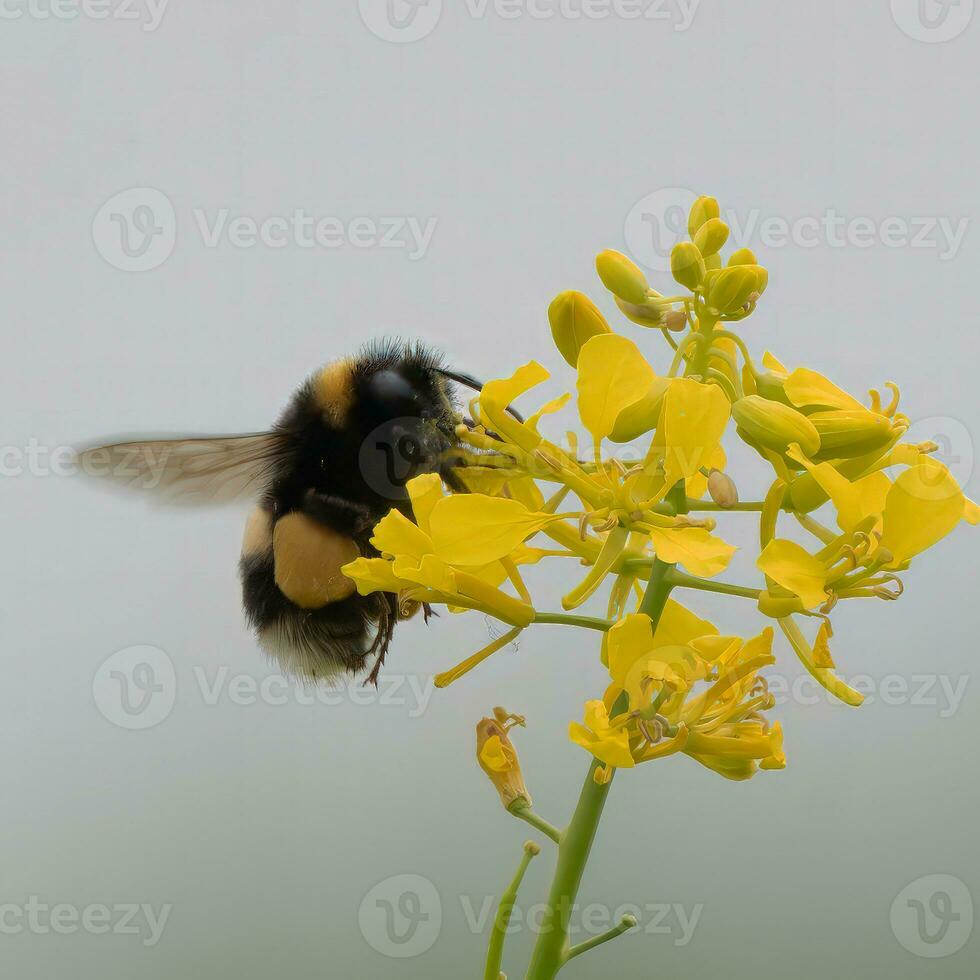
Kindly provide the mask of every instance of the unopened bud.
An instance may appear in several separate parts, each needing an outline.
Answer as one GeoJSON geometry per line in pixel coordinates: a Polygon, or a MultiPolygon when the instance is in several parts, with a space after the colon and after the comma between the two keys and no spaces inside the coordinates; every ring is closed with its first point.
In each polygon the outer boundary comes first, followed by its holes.
{"type": "Polygon", "coordinates": [[[494,718],[482,718],[476,727],[478,763],[498,791],[503,807],[508,808],[520,800],[530,806],[532,801],[524,781],[516,751],[509,738],[509,730],[518,725],[523,726],[525,721],[521,716],[513,715],[498,707],[494,709],[494,718]]]}
{"type": "Polygon", "coordinates": [[[645,300],[650,287],[644,274],[634,262],[620,252],[613,250],[605,250],[596,257],[596,268],[599,276],[606,288],[616,296],[631,304],[642,304],[645,300]]]}
{"type": "Polygon", "coordinates": [[[708,477],[707,487],[711,499],[720,506],[727,509],[733,507],[739,500],[737,488],[733,480],[721,470],[712,469],[708,477]]]}
{"type": "Polygon", "coordinates": [[[577,291],[570,290],[559,294],[549,306],[548,315],[555,344],[562,356],[572,367],[576,367],[580,350],[589,339],[600,334],[612,333],[611,329],[598,309],[587,296],[577,291]]]}
{"type": "Polygon", "coordinates": [[[728,267],[743,265],[757,265],[756,255],[748,248],[741,248],[733,252],[728,261],[728,267]]]}
{"type": "Polygon", "coordinates": [[[692,239],[704,224],[711,219],[717,219],[720,214],[720,209],[716,199],[709,196],[701,196],[694,203],[689,213],[688,224],[688,231],[692,239]]]}
{"type": "Polygon", "coordinates": [[[680,332],[686,329],[688,321],[688,317],[686,312],[682,310],[675,310],[666,314],[663,321],[663,325],[669,330],[675,332],[680,332]]]}
{"type": "Polygon", "coordinates": [[[729,229],[727,224],[718,217],[709,219],[698,229],[693,238],[694,243],[705,258],[716,255],[727,241],[729,234],[729,229]]]}
{"type": "Polygon", "coordinates": [[[820,436],[813,424],[805,415],[781,403],[769,400],[757,395],[751,395],[737,400],[733,406],[732,413],[739,433],[749,444],[757,444],[777,452],[784,452],[792,443],[797,443],[808,457],[820,450],[820,436]]]}
{"type": "Polygon", "coordinates": [[[736,311],[746,303],[750,294],[758,292],[759,276],[757,270],[762,267],[743,265],[723,269],[713,276],[707,294],[707,302],[713,308],[723,313],[736,311]]]}
{"type": "Polygon", "coordinates": [[[676,244],[671,252],[670,258],[672,275],[677,282],[693,291],[699,286],[704,279],[706,270],[705,263],[702,255],[693,242],[684,242],[676,244]]]}

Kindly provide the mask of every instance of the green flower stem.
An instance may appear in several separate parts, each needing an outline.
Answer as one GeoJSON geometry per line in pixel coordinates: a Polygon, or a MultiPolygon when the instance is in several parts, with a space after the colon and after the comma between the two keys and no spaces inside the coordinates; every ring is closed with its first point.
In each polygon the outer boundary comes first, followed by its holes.
{"type": "MultiPolygon", "coordinates": [[[[589,769],[576,809],[568,826],[560,835],[557,864],[544,916],[527,975],[527,980],[552,980],[572,954],[569,944],[569,922],[606,800],[612,784],[612,779],[602,784],[596,782],[595,774],[602,764],[595,759],[589,769]]],[[[659,620],[673,586],[668,573],[672,567],[657,559],[653,566],[649,583],[640,609],[651,618],[655,627],[659,620]]],[[[613,714],[626,708],[626,697],[624,693],[613,707],[613,714]]]]}
{"type": "Polygon", "coordinates": [[[484,980],[498,980],[501,975],[500,969],[504,944],[507,930],[520,885],[530,862],[540,851],[540,846],[531,840],[525,843],[520,864],[512,881],[500,900],[490,938],[484,975],[484,980]]]}
{"type": "Polygon", "coordinates": [[[717,511],[722,512],[726,511],[743,512],[760,512],[763,508],[765,502],[759,501],[753,501],[739,502],[727,507],[723,507],[713,501],[701,500],[692,498],[688,498],[687,505],[689,511],[717,511]]]}
{"type": "Polygon", "coordinates": [[[560,843],[561,837],[561,831],[557,828],[534,812],[530,806],[523,800],[519,799],[508,808],[508,812],[519,819],[524,821],[544,834],[555,843],[560,843]]]}
{"type": "Polygon", "coordinates": [[[618,925],[604,933],[589,940],[570,948],[565,958],[566,963],[572,959],[608,941],[616,938],[637,925],[637,919],[632,915],[626,914],[618,925]]]}
{"type": "Polygon", "coordinates": [[[607,631],[615,624],[609,620],[577,615],[560,613],[537,612],[533,624],[564,625],[586,628],[603,632],[607,631]]]}
{"type": "Polygon", "coordinates": [[[758,601],[761,595],[761,590],[701,578],[689,575],[677,569],[673,568],[668,574],[668,578],[673,587],[687,588],[746,598],[758,601]]]}

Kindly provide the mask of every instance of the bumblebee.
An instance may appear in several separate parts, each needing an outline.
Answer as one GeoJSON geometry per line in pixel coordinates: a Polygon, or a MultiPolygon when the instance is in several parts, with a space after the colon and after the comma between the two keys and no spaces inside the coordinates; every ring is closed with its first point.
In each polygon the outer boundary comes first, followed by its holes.
{"type": "Polygon", "coordinates": [[[385,592],[362,596],[339,569],[359,556],[377,556],[370,540],[372,527],[393,507],[413,517],[405,483],[421,473],[438,472],[453,490],[464,490],[453,468],[453,449],[459,446],[455,430],[462,420],[453,383],[480,390],[480,381],[444,366],[441,355],[425,346],[385,340],[325,366],[302,384],[271,431],[246,435],[124,440],[87,449],[78,456],[82,471],[183,504],[211,504],[246,498],[258,499],[246,525],[239,566],[245,614],[262,647],[289,673],[314,681],[346,672],[358,674],[373,660],[368,681],[376,683],[398,620],[418,612],[418,607],[400,608],[397,596],[385,592]]]}

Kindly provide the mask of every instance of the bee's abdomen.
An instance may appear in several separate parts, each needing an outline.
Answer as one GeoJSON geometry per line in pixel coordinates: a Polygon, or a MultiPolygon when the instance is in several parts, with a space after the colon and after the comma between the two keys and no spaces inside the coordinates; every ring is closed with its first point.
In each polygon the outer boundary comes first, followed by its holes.
{"type": "Polygon", "coordinates": [[[298,514],[288,515],[274,525],[271,513],[259,507],[248,520],[240,565],[244,609],[263,647],[287,673],[313,680],[363,669],[369,656],[389,637],[394,614],[388,595],[357,596],[348,580],[335,583],[336,561],[327,562],[320,570],[314,566],[318,548],[325,548],[335,558],[339,545],[333,532],[320,533],[319,526],[306,527],[307,518],[298,514]]]}

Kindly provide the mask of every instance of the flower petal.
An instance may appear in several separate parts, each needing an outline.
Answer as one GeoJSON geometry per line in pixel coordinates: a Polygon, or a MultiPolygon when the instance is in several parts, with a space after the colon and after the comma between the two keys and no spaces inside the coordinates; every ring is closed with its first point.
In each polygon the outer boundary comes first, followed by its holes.
{"type": "Polygon", "coordinates": [[[479,398],[481,413],[499,435],[528,452],[533,452],[542,439],[531,427],[514,419],[506,410],[509,404],[522,394],[550,377],[548,371],[534,360],[516,370],[510,378],[493,380],[485,384],[479,398]]]}
{"type": "Polygon", "coordinates": [[[432,543],[428,535],[416,524],[398,510],[392,510],[375,526],[371,542],[382,554],[393,556],[408,556],[418,559],[432,551],[432,543]]]}
{"type": "Polygon", "coordinates": [[[436,473],[422,475],[411,480],[406,483],[406,489],[411,500],[415,522],[426,534],[430,534],[429,516],[433,507],[444,495],[441,477],[436,473]]]}
{"type": "Polygon", "coordinates": [[[617,334],[603,334],[592,337],[582,348],[577,361],[578,379],[577,383],[579,412],[583,423],[598,443],[612,432],[620,412],[644,397],[657,376],[634,342],[617,334]]]}
{"type": "Polygon", "coordinates": [[[367,558],[361,557],[341,567],[341,571],[346,577],[354,581],[359,595],[367,595],[374,592],[381,591],[396,593],[406,586],[407,582],[398,578],[394,571],[392,562],[382,558],[367,558]]]}
{"type": "Polygon", "coordinates": [[[800,598],[806,608],[812,608],[820,605],[826,601],[826,569],[822,562],[796,543],[785,539],[774,539],[766,547],[756,562],[757,567],[777,583],[800,598]]]}
{"type": "Polygon", "coordinates": [[[680,603],[672,599],[668,599],[655,633],[654,640],[655,646],[684,645],[699,637],[718,634],[718,629],[710,622],[700,618],[680,603]]]}
{"type": "Polygon", "coordinates": [[[922,457],[919,462],[899,475],[888,493],[885,504],[881,546],[892,552],[895,560],[887,567],[895,567],[935,544],[955,527],[964,515],[965,499],[958,484],[943,464],[928,457],[922,457]]]}
{"type": "Polygon", "coordinates": [[[829,409],[847,409],[866,410],[864,405],[817,372],[804,368],[798,368],[787,377],[784,388],[787,395],[795,407],[821,407],[829,409]]]}
{"type": "Polygon", "coordinates": [[[479,494],[458,494],[437,501],[429,516],[434,551],[443,559],[453,564],[469,566],[481,566],[502,558],[521,545],[525,539],[556,519],[553,515],[530,511],[524,504],[514,499],[489,497],[479,494]]]}
{"type": "Polygon", "coordinates": [[[692,574],[711,578],[726,568],[737,548],[727,543],[719,537],[711,535],[706,529],[694,527],[680,528],[663,528],[653,527],[650,533],[658,558],[670,564],[682,564],[692,574]]]}
{"type": "Polygon", "coordinates": [[[723,390],[717,385],[703,384],[692,379],[682,378],[674,381],[665,393],[660,426],[665,453],[665,477],[668,488],[681,479],[693,478],[713,457],[730,418],[731,405],[723,390]]]}

